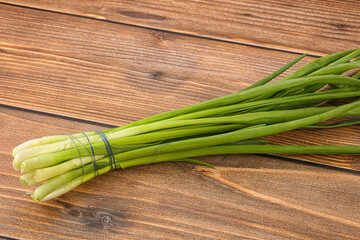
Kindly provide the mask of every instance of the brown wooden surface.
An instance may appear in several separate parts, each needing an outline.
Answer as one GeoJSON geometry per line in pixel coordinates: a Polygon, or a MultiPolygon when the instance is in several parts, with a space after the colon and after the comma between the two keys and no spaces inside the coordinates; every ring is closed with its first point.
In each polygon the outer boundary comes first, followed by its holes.
{"type": "MultiPolygon", "coordinates": [[[[286,145],[358,145],[360,142],[360,126],[356,126],[335,128],[333,129],[303,129],[264,137],[261,139],[267,140],[273,144],[286,145]]],[[[288,158],[302,160],[337,167],[360,171],[360,155],[280,155],[288,158]]]]}
{"type": "Polygon", "coordinates": [[[62,12],[98,19],[118,22],[140,26],[194,35],[252,45],[300,52],[329,53],[343,50],[344,46],[348,48],[357,48],[360,44],[360,19],[359,14],[360,4],[359,0],[346,0],[342,1],[334,0],[323,1],[313,0],[306,1],[276,0],[259,1],[255,0],[243,0],[239,1],[233,0],[220,1],[204,0],[199,1],[191,0],[163,0],[151,1],[147,0],[131,1],[122,1],[116,0],[102,1],[64,0],[55,1],[49,0],[5,0],[4,2],[47,10],[62,12]]]}
{"type": "MultiPolygon", "coordinates": [[[[13,170],[11,152],[13,147],[27,140],[46,135],[65,134],[111,127],[105,124],[120,125],[151,115],[240,90],[298,56],[297,52],[328,53],[359,46],[359,17],[356,10],[359,5],[357,1],[330,1],[326,3],[311,1],[296,4],[285,1],[264,1],[260,4],[250,1],[187,1],[117,2],[85,1],[2,1],[16,5],[0,4],[0,105],[0,127],[2,134],[0,141],[0,237],[27,239],[354,239],[360,239],[359,173],[289,159],[297,159],[325,163],[329,161],[352,164],[350,168],[358,169],[359,157],[329,156],[286,156],[288,159],[270,156],[237,155],[226,157],[207,157],[203,160],[218,165],[216,169],[169,164],[152,165],[136,171],[116,171],[97,178],[55,200],[40,204],[32,202],[27,192],[34,189],[21,186],[18,173],[13,170]]],[[[275,143],[319,143],[359,144],[359,126],[331,130],[326,137],[322,131],[293,132],[269,137],[275,143]]],[[[308,56],[297,68],[314,59],[308,56]]]]}
{"type": "Polygon", "coordinates": [[[360,235],[360,206],[357,201],[360,196],[360,175],[357,173],[263,156],[238,155],[228,156],[225,161],[222,157],[209,157],[204,160],[218,165],[216,169],[169,164],[150,165],[136,171],[116,171],[97,178],[55,200],[39,204],[32,202],[27,192],[34,189],[22,186],[19,181],[19,175],[12,169],[10,153],[14,145],[35,137],[39,137],[50,134],[68,134],[95,128],[104,129],[103,125],[93,124],[5,107],[1,107],[2,133],[1,143],[0,198],[0,232],[1,236],[30,239],[80,239],[84,238],[95,239],[157,239],[161,238],[206,239],[358,239],[360,235]]]}
{"type": "MultiPolygon", "coordinates": [[[[110,124],[119,125],[161,112],[177,108],[237,91],[262,78],[298,56],[297,54],[286,53],[185,36],[171,33],[167,33],[77,17],[3,5],[0,9],[1,67],[2,79],[0,86],[3,90],[0,96],[0,101],[8,105],[47,112],[110,124]]],[[[309,57],[296,66],[299,67],[315,58],[309,57]]]]}

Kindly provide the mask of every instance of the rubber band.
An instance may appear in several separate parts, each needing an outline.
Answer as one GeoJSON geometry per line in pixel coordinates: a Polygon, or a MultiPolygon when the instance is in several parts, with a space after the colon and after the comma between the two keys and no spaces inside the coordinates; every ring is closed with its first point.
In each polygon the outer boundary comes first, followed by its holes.
{"type": "Polygon", "coordinates": [[[155,154],[155,158],[148,162],[144,165],[141,167],[145,167],[155,161],[158,157],[159,153],[158,152],[160,148],[169,144],[170,143],[165,143],[167,144],[163,144],[159,146],[156,150],[155,154]]]}
{"type": "MultiPolygon", "coordinates": [[[[94,169],[95,177],[99,175],[97,166],[96,161],[96,159],[94,149],[86,133],[85,132],[83,133],[84,135],[87,139],[91,148],[93,161],[94,167],[94,169]]],[[[88,150],[85,146],[84,147],[88,150]]],[[[89,153],[91,156],[90,152],[89,153]]]]}
{"type": "Polygon", "coordinates": [[[77,149],[79,156],[82,168],[82,176],[81,183],[83,183],[84,170],[82,160],[82,156],[77,144],[76,144],[74,140],[76,138],[72,135],[68,135],[69,137],[69,138],[77,149]]]}
{"type": "Polygon", "coordinates": [[[151,160],[144,165],[137,167],[139,168],[133,169],[129,169],[123,171],[135,171],[140,170],[145,167],[152,163],[153,162],[158,158],[159,153],[159,149],[164,146],[168,145],[170,143],[166,143],[161,145],[156,149],[155,156],[155,158],[151,160]]]}
{"type": "Polygon", "coordinates": [[[95,131],[101,138],[103,141],[107,151],[109,158],[109,163],[111,167],[111,170],[115,170],[116,168],[116,163],[114,155],[112,149],[108,140],[105,134],[101,131],[95,131]]]}
{"type": "Polygon", "coordinates": [[[80,161],[82,170],[82,181],[81,181],[83,184],[83,176],[85,175],[84,168],[84,163],[83,165],[81,150],[80,152],[79,145],[74,141],[76,141],[81,144],[83,148],[85,148],[87,152],[88,152],[90,157],[92,157],[94,166],[94,170],[95,176],[97,176],[99,175],[98,171],[94,149],[86,133],[85,132],[83,133],[87,140],[91,149],[91,153],[89,150],[80,140],[72,135],[68,135],[70,139],[74,145],[77,149],[79,156],[80,161]]]}

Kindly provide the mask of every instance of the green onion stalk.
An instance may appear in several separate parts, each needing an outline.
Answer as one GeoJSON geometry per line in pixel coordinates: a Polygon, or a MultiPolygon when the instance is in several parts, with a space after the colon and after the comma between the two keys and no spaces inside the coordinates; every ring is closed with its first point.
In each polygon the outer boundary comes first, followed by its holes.
{"type": "Polygon", "coordinates": [[[302,55],[263,79],[238,92],[139,120],[124,126],[110,129],[65,135],[48,136],[23,143],[13,149],[13,167],[22,173],[20,179],[23,184],[28,186],[39,185],[31,196],[36,201],[45,201],[55,198],[96,177],[115,169],[123,169],[156,163],[181,161],[213,167],[207,163],[192,158],[200,156],[226,154],[346,154],[355,155],[360,154],[360,146],[335,146],[329,145],[313,146],[275,145],[259,138],[296,129],[313,128],[324,129],[354,125],[360,123],[358,118],[327,124],[322,123],[330,119],[360,116],[360,72],[355,70],[360,68],[360,49],[353,49],[322,57],[308,64],[278,81],[270,82],[306,56],[302,55]],[[335,99],[348,99],[347,103],[339,106],[331,106],[324,104],[335,99]],[[351,76],[347,73],[356,71],[351,76]]]}

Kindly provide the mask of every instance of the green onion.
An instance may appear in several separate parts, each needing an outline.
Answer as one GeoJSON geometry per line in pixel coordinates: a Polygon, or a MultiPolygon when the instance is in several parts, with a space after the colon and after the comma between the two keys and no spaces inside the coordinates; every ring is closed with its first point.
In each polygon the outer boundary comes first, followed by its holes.
{"type": "Polygon", "coordinates": [[[179,161],[213,167],[209,164],[192,158],[200,156],[224,154],[348,154],[355,155],[360,154],[360,146],[303,146],[275,145],[257,138],[297,129],[312,128],[323,129],[348,126],[360,123],[359,119],[344,120],[328,125],[322,124],[326,120],[360,115],[360,92],[359,72],[350,77],[341,75],[348,71],[359,68],[360,49],[354,49],[325,56],[310,63],[277,82],[270,82],[303,58],[304,54],[248,88],[238,92],[146,118],[124,126],[97,132],[91,132],[52,136],[31,140],[14,148],[13,152],[14,158],[13,165],[16,170],[20,170],[24,174],[19,178],[25,186],[39,185],[31,196],[36,201],[45,201],[58,197],[95,177],[106,173],[114,169],[120,169],[157,163],[179,161]],[[338,106],[323,106],[328,100],[348,99],[348,103],[338,106]],[[332,89],[322,87],[330,85],[332,89]]]}

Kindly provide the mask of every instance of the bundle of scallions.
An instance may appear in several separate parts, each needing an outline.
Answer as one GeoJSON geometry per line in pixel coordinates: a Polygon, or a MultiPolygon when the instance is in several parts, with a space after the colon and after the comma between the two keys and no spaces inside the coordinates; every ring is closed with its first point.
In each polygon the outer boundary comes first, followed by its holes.
{"type": "Polygon", "coordinates": [[[122,169],[154,163],[176,161],[188,162],[212,166],[206,163],[191,158],[206,155],[231,154],[360,154],[360,146],[333,146],[327,145],[317,146],[273,145],[257,138],[301,128],[328,128],[356,124],[360,123],[357,118],[328,125],[321,123],[329,119],[352,116],[360,116],[360,100],[356,99],[360,96],[360,72],[355,70],[360,67],[360,49],[353,49],[322,57],[308,64],[284,78],[272,83],[268,83],[304,57],[305,55],[299,57],[260,81],[245,89],[238,92],[146,118],[121,127],[95,132],[78,133],[73,135],[63,135],[49,136],[28,141],[14,148],[13,153],[14,158],[13,165],[16,170],[22,170],[21,182],[28,186],[40,184],[31,196],[36,201],[45,201],[59,196],[95,177],[115,169],[122,169]],[[351,102],[338,106],[322,105],[328,100],[348,98],[351,102]]]}

